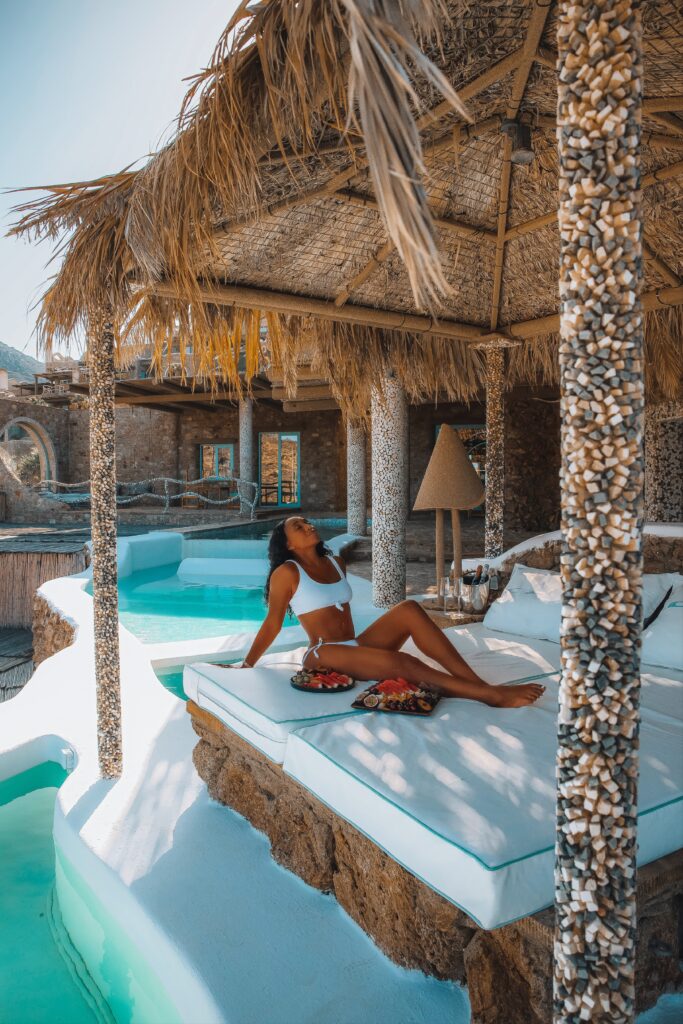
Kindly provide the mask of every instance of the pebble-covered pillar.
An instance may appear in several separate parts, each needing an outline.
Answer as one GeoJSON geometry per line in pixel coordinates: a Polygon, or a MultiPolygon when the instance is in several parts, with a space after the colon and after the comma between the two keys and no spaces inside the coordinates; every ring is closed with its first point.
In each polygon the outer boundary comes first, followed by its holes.
{"type": "Polygon", "coordinates": [[[681,402],[664,402],[645,406],[645,520],[652,522],[680,522],[683,518],[683,476],[680,469],[683,464],[683,410],[681,402]]]}
{"type": "Polygon", "coordinates": [[[495,558],[503,552],[504,505],[504,367],[505,355],[504,348],[496,345],[491,345],[485,349],[486,367],[486,484],[485,507],[485,558],[495,558]]]}
{"type": "Polygon", "coordinates": [[[117,509],[116,502],[114,334],[110,320],[101,315],[93,320],[88,349],[89,372],[91,529],[93,552],[93,591],[98,753],[100,772],[104,778],[118,778],[122,770],[122,750],[117,581],[117,509]]]}
{"type": "Polygon", "coordinates": [[[364,537],[367,532],[367,496],[366,473],[366,435],[362,424],[349,418],[347,422],[347,529],[349,533],[364,537]]]}
{"type": "Polygon", "coordinates": [[[639,643],[641,630],[643,359],[643,329],[639,290],[642,275],[639,148],[642,82],[641,29],[636,2],[628,0],[561,0],[558,12],[559,81],[558,104],[560,271],[560,363],[562,387],[562,664],[559,717],[554,1004],[554,1024],[634,1021],[636,799],[639,710],[639,643]]]}
{"type": "Polygon", "coordinates": [[[253,501],[253,488],[245,481],[255,481],[255,470],[253,424],[253,400],[247,396],[239,400],[239,479],[242,481],[239,486],[241,515],[250,515],[251,509],[249,502],[253,501]]]}
{"type": "Polygon", "coordinates": [[[393,376],[383,380],[382,389],[373,386],[371,403],[372,507],[372,556],[373,602],[376,607],[388,608],[405,599],[406,593],[406,532],[408,481],[408,405],[404,389],[393,376]]]}

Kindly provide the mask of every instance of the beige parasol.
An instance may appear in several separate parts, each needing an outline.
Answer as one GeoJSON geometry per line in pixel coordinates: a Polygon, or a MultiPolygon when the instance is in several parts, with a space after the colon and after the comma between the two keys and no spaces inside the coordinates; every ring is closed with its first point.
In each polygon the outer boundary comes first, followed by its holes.
{"type": "Polygon", "coordinates": [[[484,488],[481,480],[469,459],[457,431],[449,426],[442,424],[437,440],[414,505],[414,510],[436,509],[436,566],[437,588],[444,569],[444,544],[443,509],[451,509],[452,526],[454,571],[456,578],[462,576],[462,557],[459,510],[473,508],[479,505],[484,497],[484,488]]]}

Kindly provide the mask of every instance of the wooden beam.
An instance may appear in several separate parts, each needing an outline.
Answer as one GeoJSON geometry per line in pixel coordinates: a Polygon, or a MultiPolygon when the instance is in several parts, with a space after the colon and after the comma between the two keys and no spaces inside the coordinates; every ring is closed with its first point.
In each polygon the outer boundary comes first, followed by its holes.
{"type": "Polygon", "coordinates": [[[539,63],[553,71],[557,71],[557,54],[547,47],[539,46],[534,59],[539,63]]]}
{"type": "MultiPolygon", "coordinates": [[[[320,318],[383,327],[434,337],[460,339],[479,343],[504,336],[522,340],[559,330],[559,314],[551,314],[545,317],[504,326],[492,333],[481,326],[374,308],[349,305],[342,308],[335,307],[333,302],[236,285],[201,285],[202,300],[214,304],[289,313],[309,313],[320,318]]],[[[645,311],[683,305],[683,286],[662,288],[642,295],[642,304],[645,311]]],[[[160,281],[152,291],[161,297],[175,297],[176,293],[170,285],[160,281]]]]}
{"type": "Polygon", "coordinates": [[[273,387],[271,396],[273,400],[280,401],[302,401],[329,400],[331,396],[330,388],[328,384],[313,386],[299,384],[296,395],[291,395],[282,387],[273,387]]]}
{"type": "MultiPolygon", "coordinates": [[[[503,142],[502,165],[498,199],[498,210],[490,324],[492,331],[497,327],[501,301],[505,243],[510,194],[512,141],[508,135],[503,142]]],[[[529,19],[519,62],[514,77],[510,99],[506,111],[507,118],[513,119],[517,117],[533,64],[535,60],[552,3],[545,3],[542,7],[538,0],[534,0],[529,19]]]]}
{"type": "Polygon", "coordinates": [[[681,284],[681,280],[678,276],[666,262],[660,258],[652,246],[645,234],[642,241],[642,247],[644,259],[652,264],[662,278],[671,286],[677,286],[681,284]]]}
{"type": "Polygon", "coordinates": [[[323,400],[306,402],[297,400],[287,401],[283,402],[283,412],[288,413],[329,411],[338,410],[338,405],[333,399],[328,400],[323,400]]]}
{"type": "Polygon", "coordinates": [[[643,176],[641,183],[641,188],[645,188],[664,181],[683,175],[683,161],[679,161],[675,163],[658,169],[643,176]]]}
{"type": "Polygon", "coordinates": [[[658,113],[654,112],[648,112],[647,116],[672,132],[679,136],[683,136],[683,123],[674,114],[665,112],[658,113]]]}
{"type": "Polygon", "coordinates": [[[648,97],[643,100],[643,114],[649,114],[663,112],[674,112],[683,110],[683,95],[676,96],[656,97],[648,97]]]}
{"type": "Polygon", "coordinates": [[[122,395],[117,393],[116,400],[117,404],[128,405],[191,404],[203,404],[215,407],[217,402],[227,402],[236,403],[237,399],[234,393],[226,392],[216,392],[212,394],[208,392],[184,392],[160,394],[150,393],[146,395],[122,395]]]}
{"type": "MultiPolygon", "coordinates": [[[[510,240],[540,229],[549,225],[557,224],[557,209],[548,213],[526,221],[507,229],[506,234],[506,241],[510,240]]],[[[679,161],[671,165],[661,168],[654,172],[644,175],[641,181],[641,188],[646,188],[661,182],[683,175],[683,161],[679,161]]]]}
{"type": "Polygon", "coordinates": [[[346,284],[338,293],[334,301],[335,306],[341,308],[348,300],[352,292],[356,290],[374,274],[386,260],[393,250],[395,244],[390,240],[382,246],[377,251],[355,276],[349,280],[346,284]]]}
{"type": "MultiPolygon", "coordinates": [[[[350,304],[337,308],[332,301],[240,285],[203,283],[200,289],[201,299],[208,303],[289,314],[310,314],[319,318],[370,326],[375,326],[438,337],[446,337],[477,341],[485,330],[480,326],[427,316],[350,304]]],[[[178,297],[177,289],[167,282],[158,282],[150,289],[151,293],[161,297],[178,297]]]]}
{"type": "MultiPolygon", "coordinates": [[[[475,79],[456,90],[462,102],[466,102],[482,92],[517,68],[524,57],[524,47],[520,47],[493,65],[475,79]]],[[[453,110],[448,101],[443,101],[420,117],[417,122],[418,129],[422,130],[439,120],[453,110]]]]}
{"type": "MultiPolygon", "coordinates": [[[[461,237],[494,242],[497,235],[492,230],[477,227],[449,217],[443,217],[433,214],[434,223],[439,227],[449,231],[461,237]]],[[[350,190],[343,190],[335,193],[331,198],[357,206],[375,210],[379,210],[379,204],[375,198],[350,190]]]]}
{"type": "MultiPolygon", "coordinates": [[[[503,327],[497,332],[482,337],[478,341],[483,342],[504,336],[522,340],[526,340],[541,335],[559,331],[560,323],[560,314],[551,314],[545,317],[519,322],[503,327]]],[[[642,294],[641,299],[643,310],[647,312],[662,308],[683,306],[683,285],[663,288],[642,294]]]]}

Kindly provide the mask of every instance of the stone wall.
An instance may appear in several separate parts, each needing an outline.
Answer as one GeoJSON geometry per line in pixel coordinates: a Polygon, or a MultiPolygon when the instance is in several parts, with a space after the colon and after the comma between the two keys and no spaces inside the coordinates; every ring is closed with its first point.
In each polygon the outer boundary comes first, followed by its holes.
{"type": "MultiPolygon", "coordinates": [[[[256,402],[254,406],[254,441],[258,454],[258,433],[263,432],[296,432],[300,433],[301,479],[301,504],[306,511],[329,512],[345,508],[345,434],[340,413],[336,411],[283,413],[280,406],[265,402],[256,402]]],[[[182,473],[187,472],[191,477],[199,473],[199,446],[203,443],[231,443],[235,445],[235,459],[239,457],[238,409],[233,409],[221,409],[216,413],[194,408],[181,416],[180,429],[179,465],[182,473]]]]}
{"type": "MultiPolygon", "coordinates": [[[[163,476],[178,478],[178,445],[180,414],[135,406],[117,406],[116,411],[116,467],[118,480],[123,481],[146,479],[163,476]]],[[[89,479],[89,413],[87,409],[71,409],[69,413],[68,452],[68,482],[76,482],[89,479]]]]}
{"type": "MultiPolygon", "coordinates": [[[[282,769],[190,700],[186,706],[199,739],[192,759],[212,798],[235,809],[269,837],[273,858],[316,888],[333,894],[341,906],[389,957],[402,966],[467,984],[474,1024],[549,1024],[552,1014],[553,911],[548,910],[487,933],[463,912],[433,891],[342,818],[332,812],[282,769]]],[[[683,851],[639,870],[639,939],[636,981],[639,1012],[654,1004],[662,992],[683,981],[678,961],[682,942],[678,934],[683,888],[683,851]]]]}
{"type": "Polygon", "coordinates": [[[45,599],[36,594],[34,605],[33,625],[34,665],[37,666],[46,659],[69,646],[74,642],[75,630],[59,613],[53,610],[45,599]]]}
{"type": "Polygon", "coordinates": [[[65,479],[68,472],[69,430],[70,413],[68,409],[35,402],[27,398],[7,398],[3,396],[0,400],[0,435],[8,422],[19,417],[33,420],[45,429],[51,439],[55,452],[57,464],[57,474],[59,479],[65,479]]]}
{"type": "Polygon", "coordinates": [[[560,520],[560,423],[559,402],[552,399],[543,399],[539,397],[506,400],[505,421],[505,453],[504,524],[507,529],[521,529],[542,532],[558,529],[560,520]]]}

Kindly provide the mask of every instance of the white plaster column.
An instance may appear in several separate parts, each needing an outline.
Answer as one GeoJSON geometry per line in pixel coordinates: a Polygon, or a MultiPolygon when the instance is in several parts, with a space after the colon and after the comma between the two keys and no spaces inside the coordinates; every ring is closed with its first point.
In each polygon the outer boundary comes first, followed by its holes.
{"type": "Polygon", "coordinates": [[[562,581],[562,671],[559,696],[555,886],[554,1024],[577,1024],[583,1020],[628,1024],[635,1020],[637,790],[640,683],[640,636],[642,628],[643,350],[640,143],[642,90],[642,30],[637,0],[560,0],[558,7],[558,147],[559,165],[561,441],[562,581]]]}
{"type": "Polygon", "coordinates": [[[115,392],[114,339],[111,319],[98,316],[92,321],[88,349],[90,376],[90,399],[89,403],[90,445],[91,530],[93,550],[93,599],[98,755],[100,771],[104,778],[118,778],[122,771],[122,754],[117,567],[117,529],[115,434],[115,392]]]}
{"type": "Polygon", "coordinates": [[[253,400],[248,397],[244,397],[239,400],[239,473],[240,515],[250,515],[252,511],[252,504],[254,500],[254,487],[249,485],[249,480],[256,483],[253,428],[253,400]]]}
{"type": "Polygon", "coordinates": [[[394,377],[388,377],[382,383],[382,388],[373,387],[371,399],[372,501],[372,556],[373,602],[376,607],[388,608],[405,599],[406,589],[406,524],[408,504],[408,404],[404,389],[394,377]]]}
{"type": "Polygon", "coordinates": [[[365,536],[367,532],[367,492],[366,469],[366,434],[362,424],[349,418],[347,422],[347,531],[358,536],[365,536]]]}

